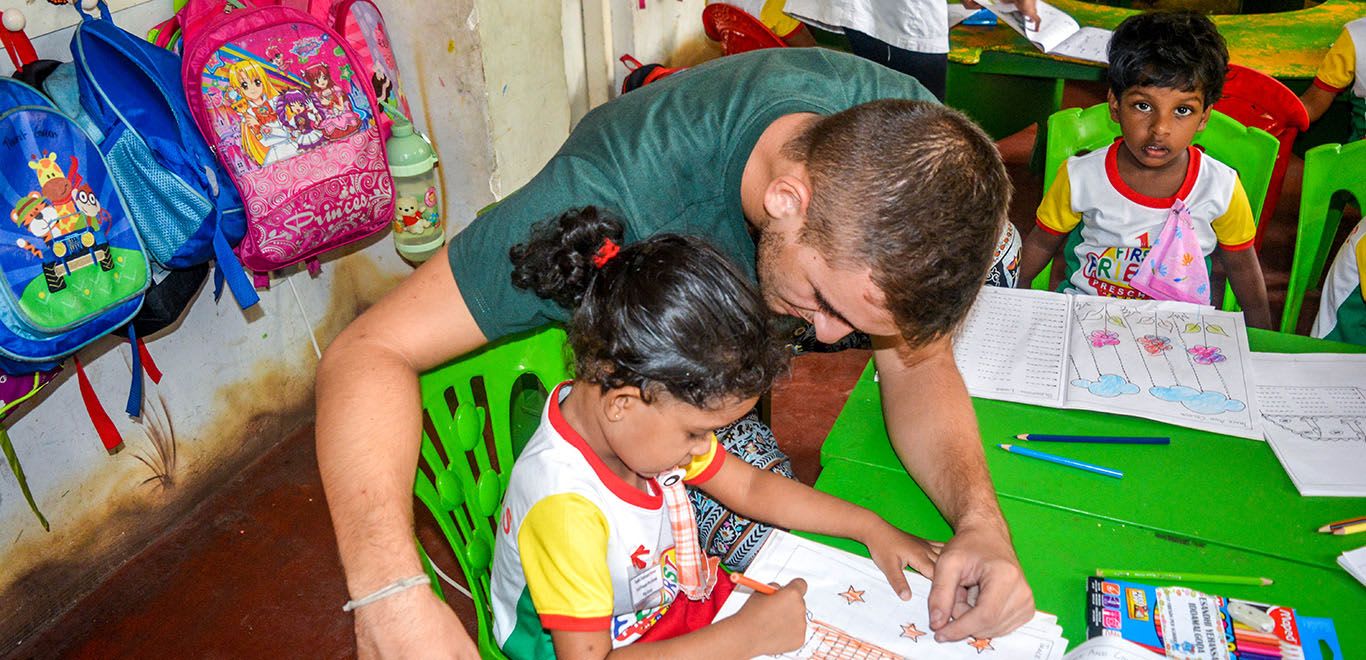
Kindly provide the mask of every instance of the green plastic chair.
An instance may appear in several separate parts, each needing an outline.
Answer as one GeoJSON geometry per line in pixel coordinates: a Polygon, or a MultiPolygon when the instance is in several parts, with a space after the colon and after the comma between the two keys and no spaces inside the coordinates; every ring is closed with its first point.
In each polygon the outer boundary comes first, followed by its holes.
{"type": "Polygon", "coordinates": [[[1352,196],[1359,209],[1366,198],[1366,140],[1345,144],[1323,144],[1306,152],[1295,249],[1281,325],[1281,332],[1294,333],[1298,321],[1306,291],[1312,283],[1320,283],[1333,240],[1338,230],[1346,200],[1345,196],[1334,197],[1341,192],[1352,196]]]}
{"type": "MultiPolygon", "coordinates": [[[[433,515],[456,557],[471,592],[478,621],[478,645],[483,658],[504,658],[493,637],[489,578],[501,500],[508,483],[513,462],[538,425],[547,391],[570,377],[565,333],[560,327],[551,326],[510,337],[421,375],[420,386],[423,409],[430,423],[424,430],[414,490],[416,496],[433,515]]],[[[426,553],[418,544],[435,592],[445,598],[426,553]]]]}
{"type": "MultiPolygon", "coordinates": [[[[1277,157],[1279,142],[1274,136],[1260,129],[1246,127],[1221,112],[1213,110],[1205,129],[1196,135],[1193,142],[1200,146],[1211,156],[1236,170],[1248,197],[1254,222],[1260,217],[1277,157]]],[[[1122,134],[1119,124],[1111,120],[1107,103],[1084,108],[1067,108],[1051,115],[1048,121],[1044,190],[1048,190],[1066,158],[1106,147],[1122,134]]],[[[1051,273],[1051,261],[1031,283],[1034,289],[1048,289],[1051,273]]],[[[1238,309],[1231,287],[1226,286],[1223,308],[1230,311],[1238,309]]],[[[1080,232],[1074,230],[1068,239],[1064,254],[1071,254],[1080,240],[1080,232]]]]}

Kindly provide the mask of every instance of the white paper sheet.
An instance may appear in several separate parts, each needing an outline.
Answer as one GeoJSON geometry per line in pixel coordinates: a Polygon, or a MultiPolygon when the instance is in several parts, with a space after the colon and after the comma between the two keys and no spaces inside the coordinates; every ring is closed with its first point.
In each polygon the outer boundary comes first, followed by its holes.
{"type": "MultiPolygon", "coordinates": [[[[1054,617],[1041,613],[1017,631],[1004,637],[944,643],[935,642],[928,623],[929,580],[917,574],[907,573],[913,599],[901,602],[880,570],[868,559],[775,530],[763,545],[745,575],[760,581],[782,584],[801,576],[808,584],[805,600],[808,611],[807,640],[802,649],[775,657],[796,659],[833,658],[855,660],[893,658],[914,658],[925,660],[981,658],[983,653],[995,658],[1029,658],[1037,660],[1061,660],[1067,644],[1054,617]]],[[[748,598],[748,590],[736,588],[715,619],[719,620],[735,614],[748,598]]]]}
{"type": "Polygon", "coordinates": [[[1354,577],[1364,586],[1366,586],[1366,545],[1355,550],[1344,552],[1338,559],[1338,563],[1354,577]]]}
{"type": "Polygon", "coordinates": [[[1307,496],[1366,496],[1366,355],[1254,353],[1252,362],[1258,384],[1257,391],[1266,439],[1301,494],[1307,496]]]}
{"type": "Polygon", "coordinates": [[[990,0],[981,0],[981,4],[992,9],[1000,21],[1008,25],[1045,53],[1104,63],[1107,62],[1107,50],[1111,31],[1095,27],[1082,27],[1067,13],[1041,0],[1036,3],[1036,11],[1039,17],[1039,24],[1029,21],[1018,11],[1013,3],[997,2],[990,0]]]}
{"type": "Polygon", "coordinates": [[[1242,316],[1192,304],[1066,295],[1052,292],[985,287],[955,339],[955,359],[972,396],[1056,407],[1088,409],[1153,419],[1188,427],[1256,439],[1262,435],[1256,397],[1245,367],[1249,353],[1242,316]]]}
{"type": "Polygon", "coordinates": [[[976,395],[1048,406],[1061,406],[1070,302],[1067,296],[1044,291],[1021,290],[986,287],[981,290],[972,310],[955,338],[955,357],[970,392],[976,395]]]}
{"type": "Polygon", "coordinates": [[[1095,637],[1080,645],[1065,655],[1064,660],[1162,660],[1165,656],[1157,654],[1129,641],[1115,637],[1095,637]]]}

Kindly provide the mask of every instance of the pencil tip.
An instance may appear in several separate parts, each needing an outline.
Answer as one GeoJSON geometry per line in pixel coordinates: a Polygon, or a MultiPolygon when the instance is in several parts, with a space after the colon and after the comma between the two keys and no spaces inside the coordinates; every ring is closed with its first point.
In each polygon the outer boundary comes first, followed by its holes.
{"type": "Polygon", "coordinates": [[[1319,527],[1317,531],[1321,533],[1327,533],[1332,531],[1331,525],[1324,525],[1319,527]]]}
{"type": "Polygon", "coordinates": [[[1018,440],[1027,441],[1028,439],[1028,434],[1018,434],[1014,437],[1018,440]]]}
{"type": "Polygon", "coordinates": [[[1274,582],[1272,579],[1263,577],[1261,580],[1263,586],[1269,586],[1273,584],[1274,582]]]}
{"type": "Polygon", "coordinates": [[[1011,444],[1000,444],[999,446],[1000,448],[1008,451],[1012,449],[1013,445],[1011,444]]]}

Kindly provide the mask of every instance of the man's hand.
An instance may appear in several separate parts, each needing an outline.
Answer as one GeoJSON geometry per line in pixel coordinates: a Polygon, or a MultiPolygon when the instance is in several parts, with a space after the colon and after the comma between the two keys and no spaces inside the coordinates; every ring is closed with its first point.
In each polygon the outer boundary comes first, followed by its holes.
{"type": "Polygon", "coordinates": [[[904,574],[904,567],[909,566],[926,577],[934,578],[935,563],[943,547],[942,543],[929,541],[906,533],[884,522],[867,535],[859,539],[867,547],[874,562],[884,573],[893,589],[902,600],[909,600],[912,595],[904,574]]]}
{"type": "Polygon", "coordinates": [[[955,641],[968,637],[988,638],[1007,634],[1030,620],[1035,612],[1033,593],[1026,582],[1010,542],[1002,527],[964,527],[943,547],[936,565],[929,601],[931,627],[936,633],[936,641],[955,641]]]}
{"type": "Polygon", "coordinates": [[[479,654],[476,646],[452,610],[426,586],[413,588],[367,605],[355,610],[355,629],[358,647],[358,656],[362,659],[448,658],[478,660],[479,654]]]}

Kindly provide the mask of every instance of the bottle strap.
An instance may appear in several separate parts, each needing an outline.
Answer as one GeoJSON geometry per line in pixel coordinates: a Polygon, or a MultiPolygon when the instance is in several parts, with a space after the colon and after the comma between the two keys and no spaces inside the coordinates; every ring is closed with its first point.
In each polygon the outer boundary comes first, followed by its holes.
{"type": "MultiPolygon", "coordinates": [[[[18,30],[12,31],[0,25],[0,43],[11,60],[16,70],[21,70],[29,64],[37,60],[37,55],[29,39],[23,31],[22,27],[18,30]]],[[[23,14],[18,9],[10,9],[10,13],[19,13],[20,23],[24,22],[23,14]]],[[[3,12],[0,12],[0,20],[3,20],[3,12]]]]}

